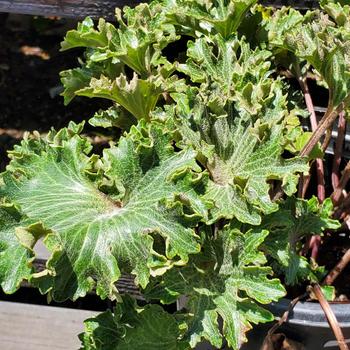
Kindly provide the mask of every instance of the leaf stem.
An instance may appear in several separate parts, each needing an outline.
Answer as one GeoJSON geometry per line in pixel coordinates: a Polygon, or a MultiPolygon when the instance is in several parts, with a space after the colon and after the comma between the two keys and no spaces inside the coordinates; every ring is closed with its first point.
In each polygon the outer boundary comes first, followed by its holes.
{"type": "Polygon", "coordinates": [[[350,161],[349,161],[344,169],[341,177],[339,181],[338,185],[332,194],[331,197],[332,200],[334,205],[338,205],[343,196],[343,191],[348,182],[350,178],[350,161]]]}
{"type": "Polygon", "coordinates": [[[345,253],[340,260],[332,270],[327,275],[322,283],[322,285],[331,285],[333,284],[335,280],[339,275],[345,268],[349,263],[350,261],[350,247],[345,253]]]}
{"type": "Polygon", "coordinates": [[[331,127],[326,130],[326,134],[323,142],[321,147],[323,152],[325,152],[327,149],[330,143],[332,135],[332,127],[331,127]]]}
{"type": "Polygon", "coordinates": [[[339,115],[338,128],[338,134],[335,146],[334,153],[332,168],[332,176],[331,174],[332,184],[333,190],[334,190],[338,187],[339,183],[340,174],[339,173],[339,166],[340,168],[342,150],[345,137],[346,125],[346,123],[345,114],[343,110],[339,115]]]}
{"type": "Polygon", "coordinates": [[[324,295],[320,287],[317,283],[312,285],[312,289],[322,308],[325,314],[329,324],[332,329],[335,336],[337,340],[340,350],[349,350],[349,349],[345,341],[345,338],[334,313],[324,295]]]}
{"type": "Polygon", "coordinates": [[[329,105],[317,128],[307,143],[301,151],[300,156],[308,156],[314,147],[323,135],[328,128],[330,128],[333,123],[341,111],[345,110],[345,107],[349,105],[350,101],[350,94],[345,97],[342,103],[340,103],[335,109],[333,106],[329,105]]]}
{"type": "MultiPolygon", "coordinates": [[[[306,105],[308,110],[310,114],[310,118],[311,128],[314,133],[317,129],[318,125],[317,124],[317,119],[313,101],[310,93],[306,79],[299,75],[298,80],[301,88],[303,92],[306,105]]],[[[320,202],[323,202],[325,198],[325,191],[324,168],[323,159],[318,158],[316,161],[316,167],[317,179],[318,183],[317,188],[318,198],[320,202]]],[[[302,193],[305,195],[310,180],[304,183],[303,186],[302,193]]],[[[297,72],[301,71],[298,68],[297,72]]]]}

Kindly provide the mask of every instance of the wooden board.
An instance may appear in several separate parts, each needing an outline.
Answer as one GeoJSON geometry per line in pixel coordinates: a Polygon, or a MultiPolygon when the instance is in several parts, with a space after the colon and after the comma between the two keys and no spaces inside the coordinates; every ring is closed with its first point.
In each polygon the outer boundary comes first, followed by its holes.
{"type": "MultiPolygon", "coordinates": [[[[80,19],[89,16],[96,18],[97,17],[113,18],[114,10],[117,7],[122,7],[126,5],[133,6],[142,1],[139,0],[0,0],[0,12],[26,14],[48,16],[55,16],[75,18],[80,19]]],[[[266,5],[271,5],[277,7],[287,5],[302,9],[310,8],[318,6],[318,0],[262,0],[260,2],[266,5]]],[[[148,0],[142,0],[145,2],[148,0]]]]}
{"type": "Polygon", "coordinates": [[[84,320],[97,314],[95,311],[79,310],[55,307],[51,306],[33,305],[9,302],[0,302],[0,350],[75,350],[80,348],[80,342],[77,335],[83,331],[84,327],[83,322],[84,320]]]}
{"type": "Polygon", "coordinates": [[[95,17],[103,17],[112,18],[116,7],[121,7],[125,5],[133,6],[140,2],[136,0],[0,0],[0,12],[26,14],[48,16],[56,16],[81,19],[87,16],[95,17]]]}

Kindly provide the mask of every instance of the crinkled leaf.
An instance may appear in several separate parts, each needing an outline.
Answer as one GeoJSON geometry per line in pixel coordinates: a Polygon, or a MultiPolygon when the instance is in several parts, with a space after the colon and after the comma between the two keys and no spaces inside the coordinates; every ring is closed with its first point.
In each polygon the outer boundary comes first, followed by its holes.
{"type": "Polygon", "coordinates": [[[93,117],[88,121],[92,126],[105,128],[112,127],[117,127],[126,130],[130,129],[131,125],[136,124],[137,120],[128,112],[120,106],[115,105],[106,110],[101,110],[95,113],[93,117]]]}
{"type": "Polygon", "coordinates": [[[271,54],[269,51],[256,49],[252,50],[247,42],[243,39],[239,40],[235,37],[229,40],[224,40],[219,34],[214,37],[208,38],[199,38],[193,42],[189,41],[187,53],[188,59],[186,64],[180,65],[178,69],[189,76],[193,82],[205,83],[205,95],[213,94],[213,100],[212,105],[217,104],[217,109],[228,100],[235,101],[237,105],[236,108],[246,110],[248,113],[255,114],[262,109],[263,104],[271,99],[273,90],[270,85],[274,82],[269,78],[270,70],[270,64],[268,60],[271,54]]]}
{"type": "Polygon", "coordinates": [[[335,229],[339,227],[339,221],[332,219],[332,204],[330,199],[327,199],[321,206],[315,196],[309,200],[296,199],[291,198],[282,206],[278,212],[265,216],[262,223],[262,227],[269,230],[270,234],[265,241],[264,248],[269,255],[271,255],[276,262],[274,265],[278,271],[284,274],[286,284],[292,285],[304,280],[318,280],[313,268],[309,263],[307,259],[299,254],[300,246],[299,240],[314,234],[321,234],[327,229],[335,229]]]}
{"type": "MultiPolygon", "coordinates": [[[[267,16],[263,19],[261,24],[264,30],[267,34],[267,38],[270,44],[279,48],[280,49],[284,47],[284,41],[286,34],[295,29],[303,20],[303,15],[298,11],[292,8],[284,7],[279,10],[274,12],[272,16],[267,16]]],[[[262,32],[258,34],[262,37],[262,32]]],[[[263,37],[260,39],[264,39],[263,37]]]]}
{"type": "Polygon", "coordinates": [[[324,10],[329,14],[336,23],[339,26],[343,27],[347,30],[349,30],[350,28],[350,6],[347,0],[342,1],[338,0],[321,0],[321,5],[324,10]]]}
{"type": "Polygon", "coordinates": [[[92,78],[88,87],[82,89],[75,92],[76,95],[91,97],[97,97],[109,99],[121,105],[132,114],[135,118],[140,119],[144,118],[149,119],[150,112],[154,109],[160,95],[164,90],[161,81],[154,79],[143,80],[138,78],[136,74],[134,74],[133,79],[129,81],[127,79],[124,75],[121,75],[113,81],[102,75],[99,79],[95,78],[92,78]]]}
{"type": "Polygon", "coordinates": [[[248,45],[235,39],[225,42],[218,36],[211,41],[201,38],[190,44],[188,62],[181,69],[189,75],[194,82],[201,82],[201,87],[189,89],[184,93],[171,94],[177,105],[176,112],[179,130],[185,143],[189,143],[198,151],[214,182],[209,188],[206,199],[214,202],[215,207],[212,211],[212,222],[221,217],[231,218],[236,216],[240,221],[255,224],[260,224],[260,212],[267,213],[277,210],[278,205],[270,200],[268,180],[281,180],[283,188],[290,196],[295,190],[298,177],[295,173],[308,171],[306,160],[297,158],[283,159],[285,131],[287,112],[287,105],[280,81],[270,78],[269,65],[265,63],[265,58],[269,56],[268,52],[250,49],[248,45]],[[214,54],[215,48],[219,51],[214,54]]]}
{"type": "Polygon", "coordinates": [[[81,47],[87,47],[91,48],[100,47],[104,47],[108,45],[109,38],[115,33],[115,29],[113,25],[100,18],[97,29],[94,28],[94,23],[91,18],[87,17],[83,22],[79,23],[76,30],[72,30],[68,31],[64,40],[61,45],[61,50],[67,50],[72,48],[81,47]]]}
{"type": "Polygon", "coordinates": [[[329,89],[329,102],[331,107],[335,108],[342,103],[347,96],[350,89],[350,40],[346,36],[341,29],[333,27],[336,25],[326,16],[321,16],[316,13],[305,17],[303,23],[297,26],[286,34],[285,42],[288,49],[292,51],[300,59],[305,60],[315,68],[327,84],[329,89]]]}
{"type": "Polygon", "coordinates": [[[83,345],[81,349],[88,350],[134,350],[138,349],[147,350],[182,350],[184,345],[178,339],[180,334],[178,326],[174,317],[165,311],[159,305],[147,305],[144,307],[138,307],[129,297],[125,297],[123,303],[117,305],[113,313],[108,311],[85,321],[85,333],[79,335],[83,345]]]}
{"type": "Polygon", "coordinates": [[[236,32],[245,15],[249,10],[258,0],[253,0],[217,1],[219,0],[211,1],[205,0],[201,1],[179,0],[171,0],[164,3],[169,6],[166,10],[167,16],[171,21],[173,23],[180,27],[181,31],[186,34],[196,36],[201,33],[210,34],[220,33],[223,37],[227,38],[236,32]]]}
{"type": "Polygon", "coordinates": [[[165,13],[163,6],[155,2],[150,4],[140,4],[134,8],[124,7],[124,17],[119,9],[115,12],[120,26],[117,31],[117,35],[111,38],[111,42],[113,46],[113,54],[125,64],[142,76],[148,76],[154,67],[160,64],[168,65],[169,63],[164,56],[160,52],[170,43],[179,39],[174,27],[170,22],[166,20],[165,13]]]}
{"type": "Polygon", "coordinates": [[[4,174],[5,185],[2,191],[7,198],[20,206],[24,214],[34,221],[39,221],[48,229],[52,230],[45,242],[52,254],[46,273],[39,276],[38,283],[44,291],[52,289],[53,297],[58,300],[83,296],[91,289],[95,280],[97,293],[103,297],[113,297],[115,290],[114,284],[120,276],[120,270],[131,272],[136,275],[136,282],[143,286],[147,285],[150,274],[162,273],[174,264],[184,264],[190,254],[198,252],[199,246],[191,225],[206,215],[206,207],[195,191],[203,191],[201,170],[196,164],[194,151],[189,148],[175,153],[169,141],[169,134],[165,134],[163,129],[155,125],[133,127],[128,135],[121,138],[118,145],[106,150],[100,162],[95,155],[90,158],[86,155],[91,148],[87,141],[75,134],[81,129],[71,124],[71,128],[49,135],[49,141],[28,139],[12,153],[13,160],[10,164],[8,172],[4,174]],[[154,249],[153,240],[157,240],[158,253],[154,249]],[[99,189],[105,189],[106,194],[99,189]]]}
{"type": "Polygon", "coordinates": [[[153,68],[159,64],[168,64],[167,60],[161,54],[161,50],[170,43],[178,39],[174,26],[165,20],[163,8],[160,4],[153,3],[151,4],[141,4],[133,8],[124,7],[124,15],[118,8],[116,11],[116,18],[119,24],[118,29],[101,19],[96,30],[92,21],[88,18],[78,25],[77,30],[72,30],[68,32],[61,46],[64,51],[75,47],[85,47],[90,49],[89,56],[89,60],[93,62],[100,62],[111,59],[123,63],[139,74],[145,77],[149,76],[153,68]]]}
{"type": "Polygon", "coordinates": [[[254,324],[272,321],[273,315],[258,305],[269,303],[282,297],[285,291],[279,280],[267,278],[272,272],[270,267],[260,266],[265,263],[265,256],[259,251],[259,247],[269,232],[253,229],[244,234],[235,229],[226,228],[219,232],[216,239],[208,238],[203,246],[203,253],[193,258],[192,263],[185,267],[173,269],[166,274],[161,282],[148,290],[148,296],[157,298],[166,303],[173,302],[179,295],[185,295],[188,299],[187,307],[189,314],[187,337],[193,347],[204,338],[217,348],[222,347],[222,336],[226,338],[229,346],[237,350],[246,340],[245,334],[254,324]],[[222,335],[219,324],[219,316],[223,319],[222,335]]]}

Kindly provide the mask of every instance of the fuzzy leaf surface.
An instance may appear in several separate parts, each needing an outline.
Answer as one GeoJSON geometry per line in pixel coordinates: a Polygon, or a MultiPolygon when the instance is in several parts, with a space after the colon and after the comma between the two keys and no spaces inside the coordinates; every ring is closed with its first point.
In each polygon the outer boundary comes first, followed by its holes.
{"type": "Polygon", "coordinates": [[[170,1],[164,1],[167,6],[166,10],[167,16],[170,20],[173,23],[181,28],[180,30],[186,34],[196,36],[202,33],[209,34],[220,34],[225,38],[227,38],[236,32],[238,27],[249,10],[258,0],[251,0],[219,1],[221,0],[207,1],[172,0],[170,1]]]}
{"type": "Polygon", "coordinates": [[[180,70],[189,75],[193,82],[201,83],[200,88],[189,89],[184,93],[171,94],[176,103],[176,112],[179,130],[182,134],[184,142],[192,145],[198,152],[201,159],[209,171],[213,183],[208,187],[207,200],[212,200],[215,207],[211,212],[213,222],[221,217],[230,218],[235,217],[243,223],[260,224],[260,213],[269,213],[277,210],[278,205],[270,200],[268,180],[281,180],[283,188],[288,195],[295,191],[299,172],[308,171],[306,160],[298,158],[283,159],[282,155],[284,148],[288,111],[286,99],[284,95],[281,81],[270,78],[269,63],[265,61],[271,54],[264,50],[251,50],[248,44],[235,38],[225,41],[219,36],[209,39],[201,38],[189,44],[188,54],[189,58],[184,66],[180,66],[180,70]]]}
{"type": "Polygon", "coordinates": [[[265,256],[259,251],[259,247],[268,233],[267,231],[251,230],[244,234],[235,229],[227,228],[218,234],[216,239],[208,238],[203,246],[203,252],[194,258],[191,264],[183,268],[175,268],[168,272],[159,284],[149,288],[147,296],[159,299],[165,303],[172,302],[181,295],[188,296],[188,303],[186,307],[189,313],[187,337],[193,349],[199,341],[207,339],[215,347],[219,349],[222,345],[222,338],[225,337],[229,346],[236,350],[246,341],[245,333],[252,328],[251,324],[273,321],[273,315],[259,305],[269,303],[280,298],[286,293],[279,280],[269,278],[272,272],[270,267],[260,266],[265,263],[265,256]],[[219,326],[219,316],[223,321],[222,335],[219,326]]]}
{"type": "Polygon", "coordinates": [[[331,107],[335,108],[341,104],[348,96],[350,88],[350,38],[345,30],[336,26],[329,16],[321,15],[317,12],[304,16],[304,21],[286,34],[285,39],[285,45],[290,50],[301,60],[306,60],[321,76],[327,84],[329,89],[329,102],[331,107]]]}
{"type": "Polygon", "coordinates": [[[166,312],[159,305],[147,305],[142,308],[137,306],[129,297],[124,297],[122,303],[117,305],[113,313],[108,311],[85,321],[85,333],[79,335],[83,345],[81,349],[88,350],[133,350],[137,349],[150,350],[162,350],[166,349],[173,350],[180,350],[185,349],[178,339],[180,333],[175,318],[166,312]]]}
{"type": "Polygon", "coordinates": [[[103,297],[113,297],[116,291],[114,285],[120,275],[120,270],[133,273],[138,284],[145,287],[151,273],[161,273],[174,264],[184,264],[189,255],[198,252],[199,246],[191,225],[206,212],[206,208],[196,193],[196,186],[201,187],[201,173],[195,161],[195,153],[191,148],[175,153],[161,127],[140,127],[133,127],[129,134],[121,138],[118,145],[106,150],[100,162],[95,155],[90,158],[86,154],[91,148],[87,141],[74,133],[72,129],[63,129],[47,142],[40,140],[24,141],[23,145],[16,148],[12,155],[14,159],[9,166],[10,171],[4,174],[5,185],[2,191],[6,197],[21,207],[22,211],[34,222],[40,222],[53,232],[46,237],[46,244],[52,253],[46,275],[39,278],[38,283],[43,290],[52,290],[55,300],[74,299],[87,293],[96,284],[97,293],[103,297]],[[152,248],[155,236],[160,248],[159,254],[152,248]],[[100,166],[99,170],[93,171],[94,164],[100,166]],[[104,188],[110,195],[103,193],[99,188],[104,188]],[[100,174],[103,167],[105,174],[100,174]]]}
{"type": "Polygon", "coordinates": [[[337,229],[339,226],[339,222],[331,218],[333,210],[331,201],[328,198],[323,204],[319,204],[317,198],[314,197],[309,200],[290,198],[281,207],[279,211],[264,217],[262,227],[270,232],[264,243],[264,248],[268,254],[274,258],[276,271],[284,274],[286,284],[290,285],[294,285],[300,281],[309,280],[313,281],[317,280],[317,275],[307,259],[299,254],[300,249],[300,245],[299,241],[303,238],[316,234],[320,235],[327,229],[337,229]]]}

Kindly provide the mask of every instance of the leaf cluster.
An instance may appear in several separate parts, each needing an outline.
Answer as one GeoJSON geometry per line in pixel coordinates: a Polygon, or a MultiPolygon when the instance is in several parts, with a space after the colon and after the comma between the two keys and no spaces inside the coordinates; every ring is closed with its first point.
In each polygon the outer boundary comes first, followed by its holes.
{"type": "Polygon", "coordinates": [[[323,10],[310,11],[304,15],[292,9],[270,10],[255,4],[255,0],[161,0],[116,11],[116,24],[100,19],[97,25],[89,17],[66,34],[61,49],[85,48],[78,67],[61,73],[65,104],[78,96],[108,99],[111,107],[88,117],[92,126],[121,130],[120,135],[100,154],[93,153],[93,146],[82,133],[84,125],[71,123],[65,128],[42,137],[36,133],[29,135],[9,153],[11,161],[1,176],[0,241],[0,285],[5,292],[13,293],[25,279],[57,301],[82,297],[94,289],[100,297],[118,301],[114,310],[86,321],[86,332],[80,336],[84,349],[191,349],[205,339],[218,349],[226,343],[230,349],[239,349],[252,325],[272,321],[274,316],[262,306],[279,299],[287,293],[279,277],[288,285],[320,280],[323,270],[299,254],[307,236],[339,228],[339,223],[331,218],[333,208],[329,199],[320,205],[315,197],[305,201],[295,195],[300,174],[308,173],[310,160],[321,154],[318,148],[307,158],[298,154],[311,135],[303,131],[299,119],[307,115],[299,94],[281,72],[281,66],[297,75],[313,70],[321,83],[329,89],[329,107],[335,109],[348,102],[350,62],[349,7],[330,1],[322,3],[323,10]],[[185,296],[187,306],[172,315],[153,303],[143,307],[117,291],[116,282],[125,273],[131,274],[147,300],[170,304],[185,296]],[[42,238],[51,255],[43,271],[35,271],[33,247],[42,238]]]}

